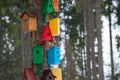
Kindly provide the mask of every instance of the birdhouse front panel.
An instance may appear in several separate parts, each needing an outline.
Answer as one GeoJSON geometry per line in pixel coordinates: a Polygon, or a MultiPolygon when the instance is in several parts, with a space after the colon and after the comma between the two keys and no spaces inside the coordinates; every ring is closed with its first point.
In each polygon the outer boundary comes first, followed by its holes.
{"type": "Polygon", "coordinates": [[[41,80],[55,80],[56,76],[53,75],[51,70],[45,70],[44,69],[43,74],[41,78],[41,80]]]}
{"type": "Polygon", "coordinates": [[[22,18],[22,30],[25,32],[27,32],[29,24],[29,18],[27,14],[25,13],[23,17],[22,18]]]}
{"type": "Polygon", "coordinates": [[[48,62],[47,60],[48,64],[60,64],[60,48],[55,46],[55,47],[50,48],[47,52],[48,54],[48,62]]]}
{"type": "Polygon", "coordinates": [[[59,1],[57,0],[52,0],[52,2],[55,12],[58,12],[59,10],[59,1]]]}
{"type": "Polygon", "coordinates": [[[59,36],[60,34],[60,29],[59,22],[59,18],[56,18],[49,20],[49,24],[51,32],[53,36],[59,36]]]}
{"type": "Polygon", "coordinates": [[[55,80],[62,80],[62,73],[61,68],[52,68],[51,70],[54,76],[55,75],[56,76],[55,80]]]}
{"type": "Polygon", "coordinates": [[[33,57],[33,64],[42,64],[43,63],[44,51],[42,46],[34,46],[32,50],[34,51],[32,51],[33,57]]]}
{"type": "Polygon", "coordinates": [[[36,80],[35,74],[32,68],[30,68],[26,67],[24,70],[24,75],[23,80],[36,80]]]}
{"type": "Polygon", "coordinates": [[[52,42],[53,41],[53,37],[49,27],[49,25],[45,25],[44,27],[43,25],[42,31],[40,35],[40,40],[41,42],[48,41],[52,42]]]}
{"type": "Polygon", "coordinates": [[[42,12],[43,14],[52,13],[54,12],[54,7],[53,9],[52,1],[50,0],[44,0],[43,3],[42,8],[42,12]]]}
{"type": "Polygon", "coordinates": [[[21,17],[22,19],[22,30],[25,32],[29,32],[36,31],[37,30],[37,26],[36,17],[34,16],[29,15],[26,11],[24,11],[21,17]]]}

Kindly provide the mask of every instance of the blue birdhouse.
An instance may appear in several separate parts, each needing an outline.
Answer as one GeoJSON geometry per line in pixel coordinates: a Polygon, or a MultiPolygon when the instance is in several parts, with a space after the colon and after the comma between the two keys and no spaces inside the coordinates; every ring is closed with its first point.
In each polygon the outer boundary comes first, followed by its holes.
{"type": "Polygon", "coordinates": [[[47,52],[48,54],[48,64],[60,64],[60,48],[55,46],[55,47],[50,48],[47,52]]]}

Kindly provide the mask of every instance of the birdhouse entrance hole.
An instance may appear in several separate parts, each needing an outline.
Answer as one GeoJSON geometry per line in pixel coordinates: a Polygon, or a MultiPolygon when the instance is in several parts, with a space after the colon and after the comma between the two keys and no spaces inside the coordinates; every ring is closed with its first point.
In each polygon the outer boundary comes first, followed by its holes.
{"type": "Polygon", "coordinates": [[[36,52],[39,53],[39,51],[36,52]]]}
{"type": "Polygon", "coordinates": [[[51,7],[51,5],[48,6],[51,7]]]}
{"type": "Polygon", "coordinates": [[[25,76],[25,79],[27,79],[27,76],[25,76]]]}
{"type": "Polygon", "coordinates": [[[51,77],[48,78],[51,80],[51,77]]]}
{"type": "Polygon", "coordinates": [[[48,37],[50,34],[51,33],[47,33],[48,37]]]}

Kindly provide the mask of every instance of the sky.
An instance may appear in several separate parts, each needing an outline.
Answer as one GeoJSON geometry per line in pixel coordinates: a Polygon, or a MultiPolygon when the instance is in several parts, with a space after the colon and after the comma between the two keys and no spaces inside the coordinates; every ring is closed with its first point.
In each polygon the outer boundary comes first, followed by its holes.
{"type": "MultiPolygon", "coordinates": [[[[108,27],[109,23],[106,17],[102,16],[103,26],[102,33],[102,37],[103,45],[102,43],[103,48],[103,52],[104,66],[104,72],[106,77],[108,74],[110,74],[111,70],[111,68],[107,65],[110,65],[110,47],[109,32],[109,25],[108,27]]],[[[114,64],[115,64],[119,63],[120,64],[120,63],[119,60],[120,62],[120,58],[117,57],[119,57],[119,53],[116,48],[116,42],[115,37],[117,33],[119,36],[120,32],[120,29],[114,29],[116,28],[112,26],[112,33],[113,47],[114,60],[114,64]]],[[[111,17],[113,17],[112,20],[113,24],[116,20],[114,15],[111,17]]],[[[105,80],[110,80],[106,78],[105,78],[105,80]]]]}

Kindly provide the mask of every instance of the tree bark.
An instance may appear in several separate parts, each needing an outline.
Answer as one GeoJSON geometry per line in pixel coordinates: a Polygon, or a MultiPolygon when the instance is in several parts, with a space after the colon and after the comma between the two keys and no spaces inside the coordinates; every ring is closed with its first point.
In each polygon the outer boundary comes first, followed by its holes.
{"type": "Polygon", "coordinates": [[[84,22],[85,20],[84,25],[86,28],[86,33],[87,33],[86,37],[86,41],[87,55],[87,63],[86,67],[87,65],[86,72],[87,80],[97,80],[96,73],[97,73],[96,70],[96,63],[94,49],[94,21],[93,6],[93,0],[85,0],[84,3],[84,11],[85,9],[84,14],[84,22]]]}
{"type": "Polygon", "coordinates": [[[112,0],[109,0],[108,3],[108,11],[109,15],[108,13],[109,26],[109,32],[110,36],[109,34],[110,38],[110,51],[111,63],[111,76],[112,80],[114,80],[115,75],[114,70],[114,64],[113,53],[112,40],[112,29],[111,16],[111,6],[112,0]]]}
{"type": "Polygon", "coordinates": [[[31,67],[32,65],[32,61],[31,63],[32,59],[31,56],[32,52],[31,54],[32,50],[31,46],[32,48],[31,39],[31,34],[30,33],[26,33],[22,31],[21,32],[21,38],[22,52],[22,56],[23,68],[26,67],[31,67]]]}
{"type": "Polygon", "coordinates": [[[103,60],[102,47],[102,41],[101,30],[102,26],[101,23],[102,25],[101,20],[101,0],[96,0],[95,3],[96,17],[96,27],[97,35],[98,49],[98,66],[99,64],[98,68],[99,80],[104,80],[104,75],[103,64],[103,60]]]}

